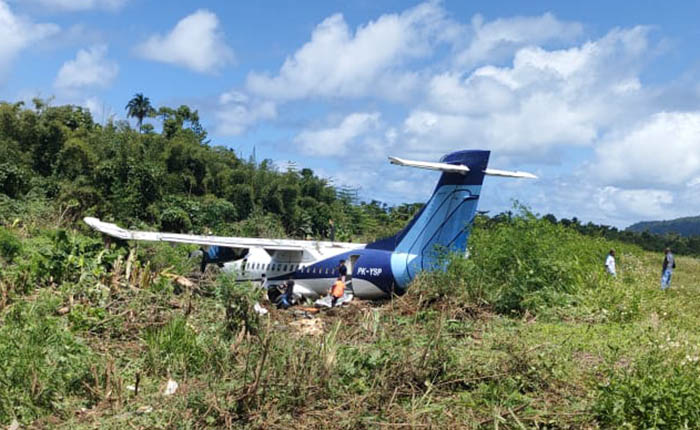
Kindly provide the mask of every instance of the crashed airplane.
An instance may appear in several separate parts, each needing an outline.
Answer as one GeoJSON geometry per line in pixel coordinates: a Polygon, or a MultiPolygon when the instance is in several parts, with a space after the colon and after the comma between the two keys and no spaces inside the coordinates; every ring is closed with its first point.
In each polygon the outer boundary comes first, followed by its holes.
{"type": "Polygon", "coordinates": [[[279,284],[290,278],[295,280],[294,292],[313,298],[327,293],[329,287],[338,275],[339,262],[345,259],[354,297],[371,299],[404,293],[411,280],[421,271],[440,269],[440,257],[446,252],[465,253],[470,226],[474,218],[483,180],[485,175],[519,178],[537,178],[530,173],[487,169],[490,152],[482,150],[463,150],[447,154],[438,162],[413,161],[389,156],[390,163],[402,166],[434,170],[442,172],[435,190],[427,203],[403,229],[393,236],[367,244],[321,241],[210,236],[127,230],[88,216],[83,220],[93,228],[107,235],[126,240],[160,241],[203,245],[210,247],[204,254],[203,264],[218,263],[224,270],[235,272],[239,281],[261,282],[263,273],[272,284],[279,284]]]}

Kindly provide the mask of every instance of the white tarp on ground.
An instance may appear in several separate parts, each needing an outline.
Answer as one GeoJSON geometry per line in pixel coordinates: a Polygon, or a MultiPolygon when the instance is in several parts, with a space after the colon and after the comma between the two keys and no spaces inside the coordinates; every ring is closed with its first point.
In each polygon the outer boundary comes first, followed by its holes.
{"type": "MultiPolygon", "coordinates": [[[[332,298],[331,294],[326,296],[315,301],[314,305],[318,307],[326,307],[331,308],[332,298]]],[[[353,300],[354,296],[351,292],[346,291],[342,297],[338,299],[336,303],[336,307],[338,307],[345,303],[349,302],[353,300]]]]}

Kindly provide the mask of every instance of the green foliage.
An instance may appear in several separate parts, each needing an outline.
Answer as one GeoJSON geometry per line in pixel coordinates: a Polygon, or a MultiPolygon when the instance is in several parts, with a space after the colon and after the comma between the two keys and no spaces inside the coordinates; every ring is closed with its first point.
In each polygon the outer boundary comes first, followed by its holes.
{"type": "Polygon", "coordinates": [[[22,246],[20,240],[10,231],[0,226],[0,254],[3,258],[10,263],[21,250],[22,246]]]}
{"type": "Polygon", "coordinates": [[[5,312],[0,323],[0,356],[2,360],[0,367],[0,423],[8,423],[16,416],[23,422],[29,422],[57,409],[58,403],[65,395],[81,395],[90,398],[90,393],[86,388],[91,382],[91,367],[95,366],[96,357],[86,345],[69,331],[64,320],[54,315],[59,303],[54,295],[47,291],[31,301],[21,301],[14,304],[5,312]]]}
{"type": "Polygon", "coordinates": [[[594,409],[599,421],[609,428],[650,429],[687,429],[700,427],[700,369],[696,359],[676,357],[668,351],[661,350],[658,345],[631,368],[611,369],[607,381],[599,386],[594,409]]]}
{"type": "Polygon", "coordinates": [[[147,368],[152,372],[164,374],[171,373],[175,374],[196,373],[203,367],[207,360],[208,354],[204,338],[196,333],[188,324],[186,318],[176,317],[166,323],[163,327],[151,329],[146,332],[144,339],[147,346],[147,353],[145,359],[147,368]]]}
{"type": "Polygon", "coordinates": [[[242,329],[247,333],[256,334],[259,328],[260,323],[259,316],[253,309],[255,303],[262,299],[262,290],[254,287],[250,282],[242,283],[236,281],[234,276],[229,274],[223,274],[217,279],[216,292],[216,296],[220,304],[225,310],[224,334],[230,337],[237,335],[242,329]]]}
{"type": "Polygon", "coordinates": [[[612,245],[601,239],[595,239],[583,236],[573,229],[551,223],[544,219],[539,219],[525,209],[521,209],[521,214],[496,222],[486,219],[477,220],[470,239],[470,254],[468,260],[455,255],[449,259],[446,272],[436,272],[426,275],[422,284],[428,296],[441,297],[455,295],[468,303],[489,305],[499,312],[507,314],[528,311],[532,313],[554,306],[564,306],[580,302],[579,294],[585,290],[605,288],[611,280],[602,275],[602,260],[612,245]]]}

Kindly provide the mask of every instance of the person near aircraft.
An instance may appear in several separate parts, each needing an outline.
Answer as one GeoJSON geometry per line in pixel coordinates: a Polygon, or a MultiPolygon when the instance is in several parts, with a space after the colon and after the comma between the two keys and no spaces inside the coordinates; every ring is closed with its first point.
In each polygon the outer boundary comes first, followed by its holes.
{"type": "Polygon", "coordinates": [[[280,297],[277,304],[278,308],[285,309],[290,308],[293,304],[293,293],[295,282],[291,278],[284,283],[285,287],[284,293],[280,297]]]}
{"type": "Polygon", "coordinates": [[[616,277],[616,268],[615,253],[614,249],[611,249],[605,261],[605,266],[607,273],[609,273],[612,277],[616,277]]]}
{"type": "Polygon", "coordinates": [[[333,284],[330,291],[331,297],[332,295],[331,307],[335,307],[338,300],[343,297],[345,288],[345,282],[341,279],[340,275],[333,284]]]}
{"type": "Polygon", "coordinates": [[[665,248],[665,256],[662,265],[661,290],[667,289],[670,285],[672,276],[672,270],[676,268],[675,259],[670,249],[671,248],[665,248]]]}
{"type": "Polygon", "coordinates": [[[345,264],[345,260],[341,259],[339,263],[338,269],[339,277],[344,283],[346,282],[347,272],[347,267],[345,264]]]}

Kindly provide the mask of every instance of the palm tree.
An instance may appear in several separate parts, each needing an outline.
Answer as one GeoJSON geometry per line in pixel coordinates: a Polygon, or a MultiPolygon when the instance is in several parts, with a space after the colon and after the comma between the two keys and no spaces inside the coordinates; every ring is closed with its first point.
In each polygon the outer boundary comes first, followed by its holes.
{"type": "Polygon", "coordinates": [[[142,122],[144,118],[153,116],[156,112],[152,106],[148,97],[144,97],[143,93],[137,93],[128,103],[125,108],[127,111],[127,117],[136,117],[138,126],[140,133],[142,130],[142,122]]]}

